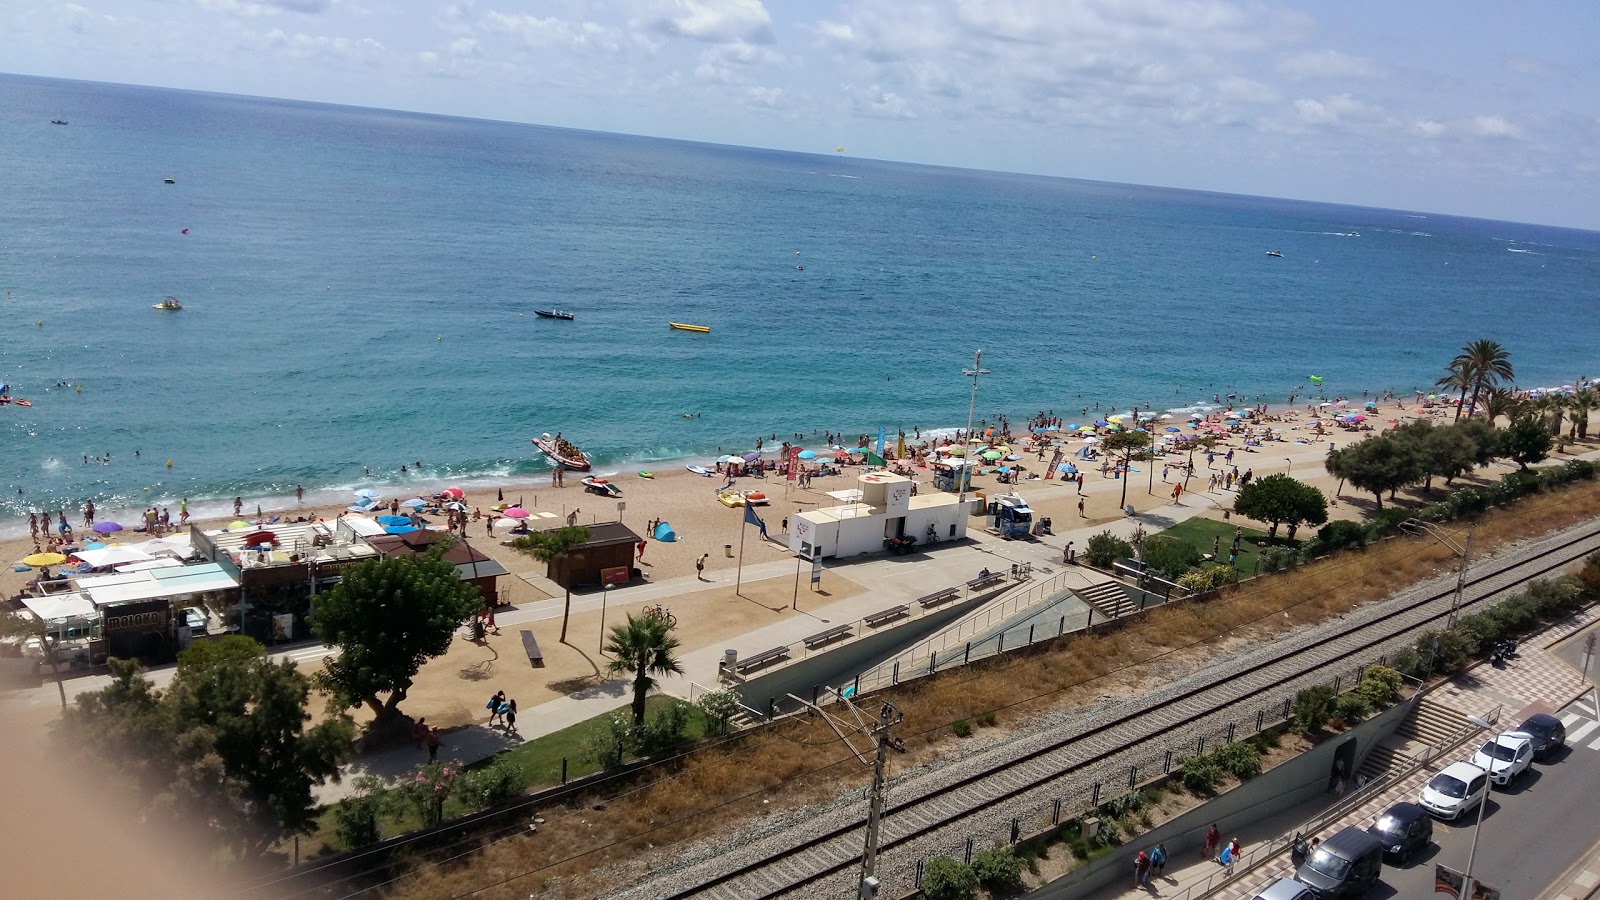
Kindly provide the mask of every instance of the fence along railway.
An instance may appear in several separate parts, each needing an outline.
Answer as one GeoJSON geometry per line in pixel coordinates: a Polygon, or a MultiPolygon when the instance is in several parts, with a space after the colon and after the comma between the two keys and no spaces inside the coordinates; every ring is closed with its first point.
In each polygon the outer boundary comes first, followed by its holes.
{"type": "MultiPolygon", "coordinates": [[[[1102,722],[1027,750],[1026,737],[986,752],[976,771],[946,781],[935,771],[915,778],[932,784],[905,784],[884,810],[878,872],[888,886],[895,865],[903,872],[917,857],[901,858],[919,841],[944,848],[927,853],[958,851],[971,832],[960,834],[963,821],[1000,806],[1033,803],[1032,827],[1042,827],[1077,816],[1138,781],[1139,772],[1170,765],[1174,748],[1147,749],[1156,737],[1196,726],[1245,701],[1256,702],[1246,725],[1255,730],[1288,717],[1294,693],[1310,684],[1356,677],[1387,648],[1407,643],[1449,617],[1455,586],[1415,599],[1390,600],[1347,615],[1335,628],[1304,647],[1272,648],[1266,659],[1224,672],[1207,672],[1168,691],[1159,691],[1123,703],[1102,722]],[[1066,805],[1062,790],[1071,780],[1093,788],[1076,806],[1066,805]]],[[[629,898],[773,898],[785,896],[847,896],[853,894],[866,818],[852,809],[843,823],[807,837],[794,834],[802,825],[756,839],[741,849],[660,874],[650,882],[614,895],[629,898]]],[[[1544,548],[1508,559],[1483,561],[1462,588],[1461,611],[1490,601],[1529,580],[1560,571],[1600,549],[1600,528],[1581,526],[1533,543],[1544,548]]],[[[1230,722],[1199,734],[1207,742],[1233,739],[1238,722],[1230,722]]],[[[1014,839],[1021,819],[1011,818],[1009,830],[994,837],[1014,839]]],[[[1176,752],[1193,752],[1194,741],[1176,752]]]]}

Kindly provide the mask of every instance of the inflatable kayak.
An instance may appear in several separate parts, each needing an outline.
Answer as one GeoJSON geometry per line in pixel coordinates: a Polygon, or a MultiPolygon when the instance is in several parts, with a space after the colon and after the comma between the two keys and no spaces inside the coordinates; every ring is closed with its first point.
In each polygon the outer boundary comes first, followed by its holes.
{"type": "Polygon", "coordinates": [[[684,467],[690,472],[707,477],[711,477],[714,473],[711,470],[701,466],[691,464],[684,467]]]}
{"type": "Polygon", "coordinates": [[[654,479],[654,473],[647,471],[641,471],[637,474],[643,478],[650,479],[654,479]]]}

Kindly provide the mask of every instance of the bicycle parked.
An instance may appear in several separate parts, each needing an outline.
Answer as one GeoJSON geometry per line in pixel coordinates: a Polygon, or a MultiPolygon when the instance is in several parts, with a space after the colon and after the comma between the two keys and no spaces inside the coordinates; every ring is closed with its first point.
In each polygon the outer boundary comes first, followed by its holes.
{"type": "Polygon", "coordinates": [[[666,606],[660,604],[652,606],[646,606],[643,611],[645,618],[657,618],[665,622],[669,628],[675,627],[677,623],[677,619],[666,606]]]}

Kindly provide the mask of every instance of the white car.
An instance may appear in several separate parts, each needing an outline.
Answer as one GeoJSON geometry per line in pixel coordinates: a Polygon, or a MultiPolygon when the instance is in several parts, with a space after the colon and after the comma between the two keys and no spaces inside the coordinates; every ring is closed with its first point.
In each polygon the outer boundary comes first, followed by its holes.
{"type": "Polygon", "coordinates": [[[1530,767],[1534,753],[1534,740],[1531,735],[1519,732],[1508,732],[1484,742],[1471,761],[1473,765],[1488,772],[1493,785],[1505,787],[1530,767]]]}
{"type": "Polygon", "coordinates": [[[1476,808],[1484,800],[1488,786],[1488,774],[1484,769],[1466,762],[1456,762],[1438,773],[1422,788],[1418,804],[1437,817],[1448,820],[1455,820],[1464,813],[1476,808]]]}

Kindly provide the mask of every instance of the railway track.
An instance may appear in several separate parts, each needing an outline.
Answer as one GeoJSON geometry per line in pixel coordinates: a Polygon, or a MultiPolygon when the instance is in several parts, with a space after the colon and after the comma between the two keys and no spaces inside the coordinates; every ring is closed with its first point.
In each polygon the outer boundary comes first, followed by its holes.
{"type": "MultiPolygon", "coordinates": [[[[1171,756],[1168,748],[1147,751],[1154,738],[1190,730],[1248,701],[1279,694],[1276,706],[1335,666],[1350,665],[1352,672],[1376,660],[1381,649],[1407,643],[1449,617],[1454,586],[1416,598],[1401,597],[1348,615],[1297,647],[1293,637],[1236,666],[1215,666],[1172,687],[1118,705],[1103,716],[1083,715],[1069,734],[1037,734],[1009,742],[932,773],[919,773],[893,786],[881,826],[879,873],[911,862],[911,845],[935,842],[973,818],[1007,806],[1044,807],[1055,797],[1085,794],[1088,783],[1116,783],[1115,773],[1132,782],[1128,767],[1171,756]]],[[[853,803],[751,841],[738,849],[684,866],[615,896],[630,898],[761,898],[851,895],[863,841],[864,805],[853,803]]],[[[1464,583],[1461,611],[1480,605],[1529,580],[1561,570],[1600,549],[1600,530],[1591,526],[1534,542],[1534,550],[1480,572],[1464,583]]],[[[960,847],[962,834],[942,846],[960,847]]]]}

